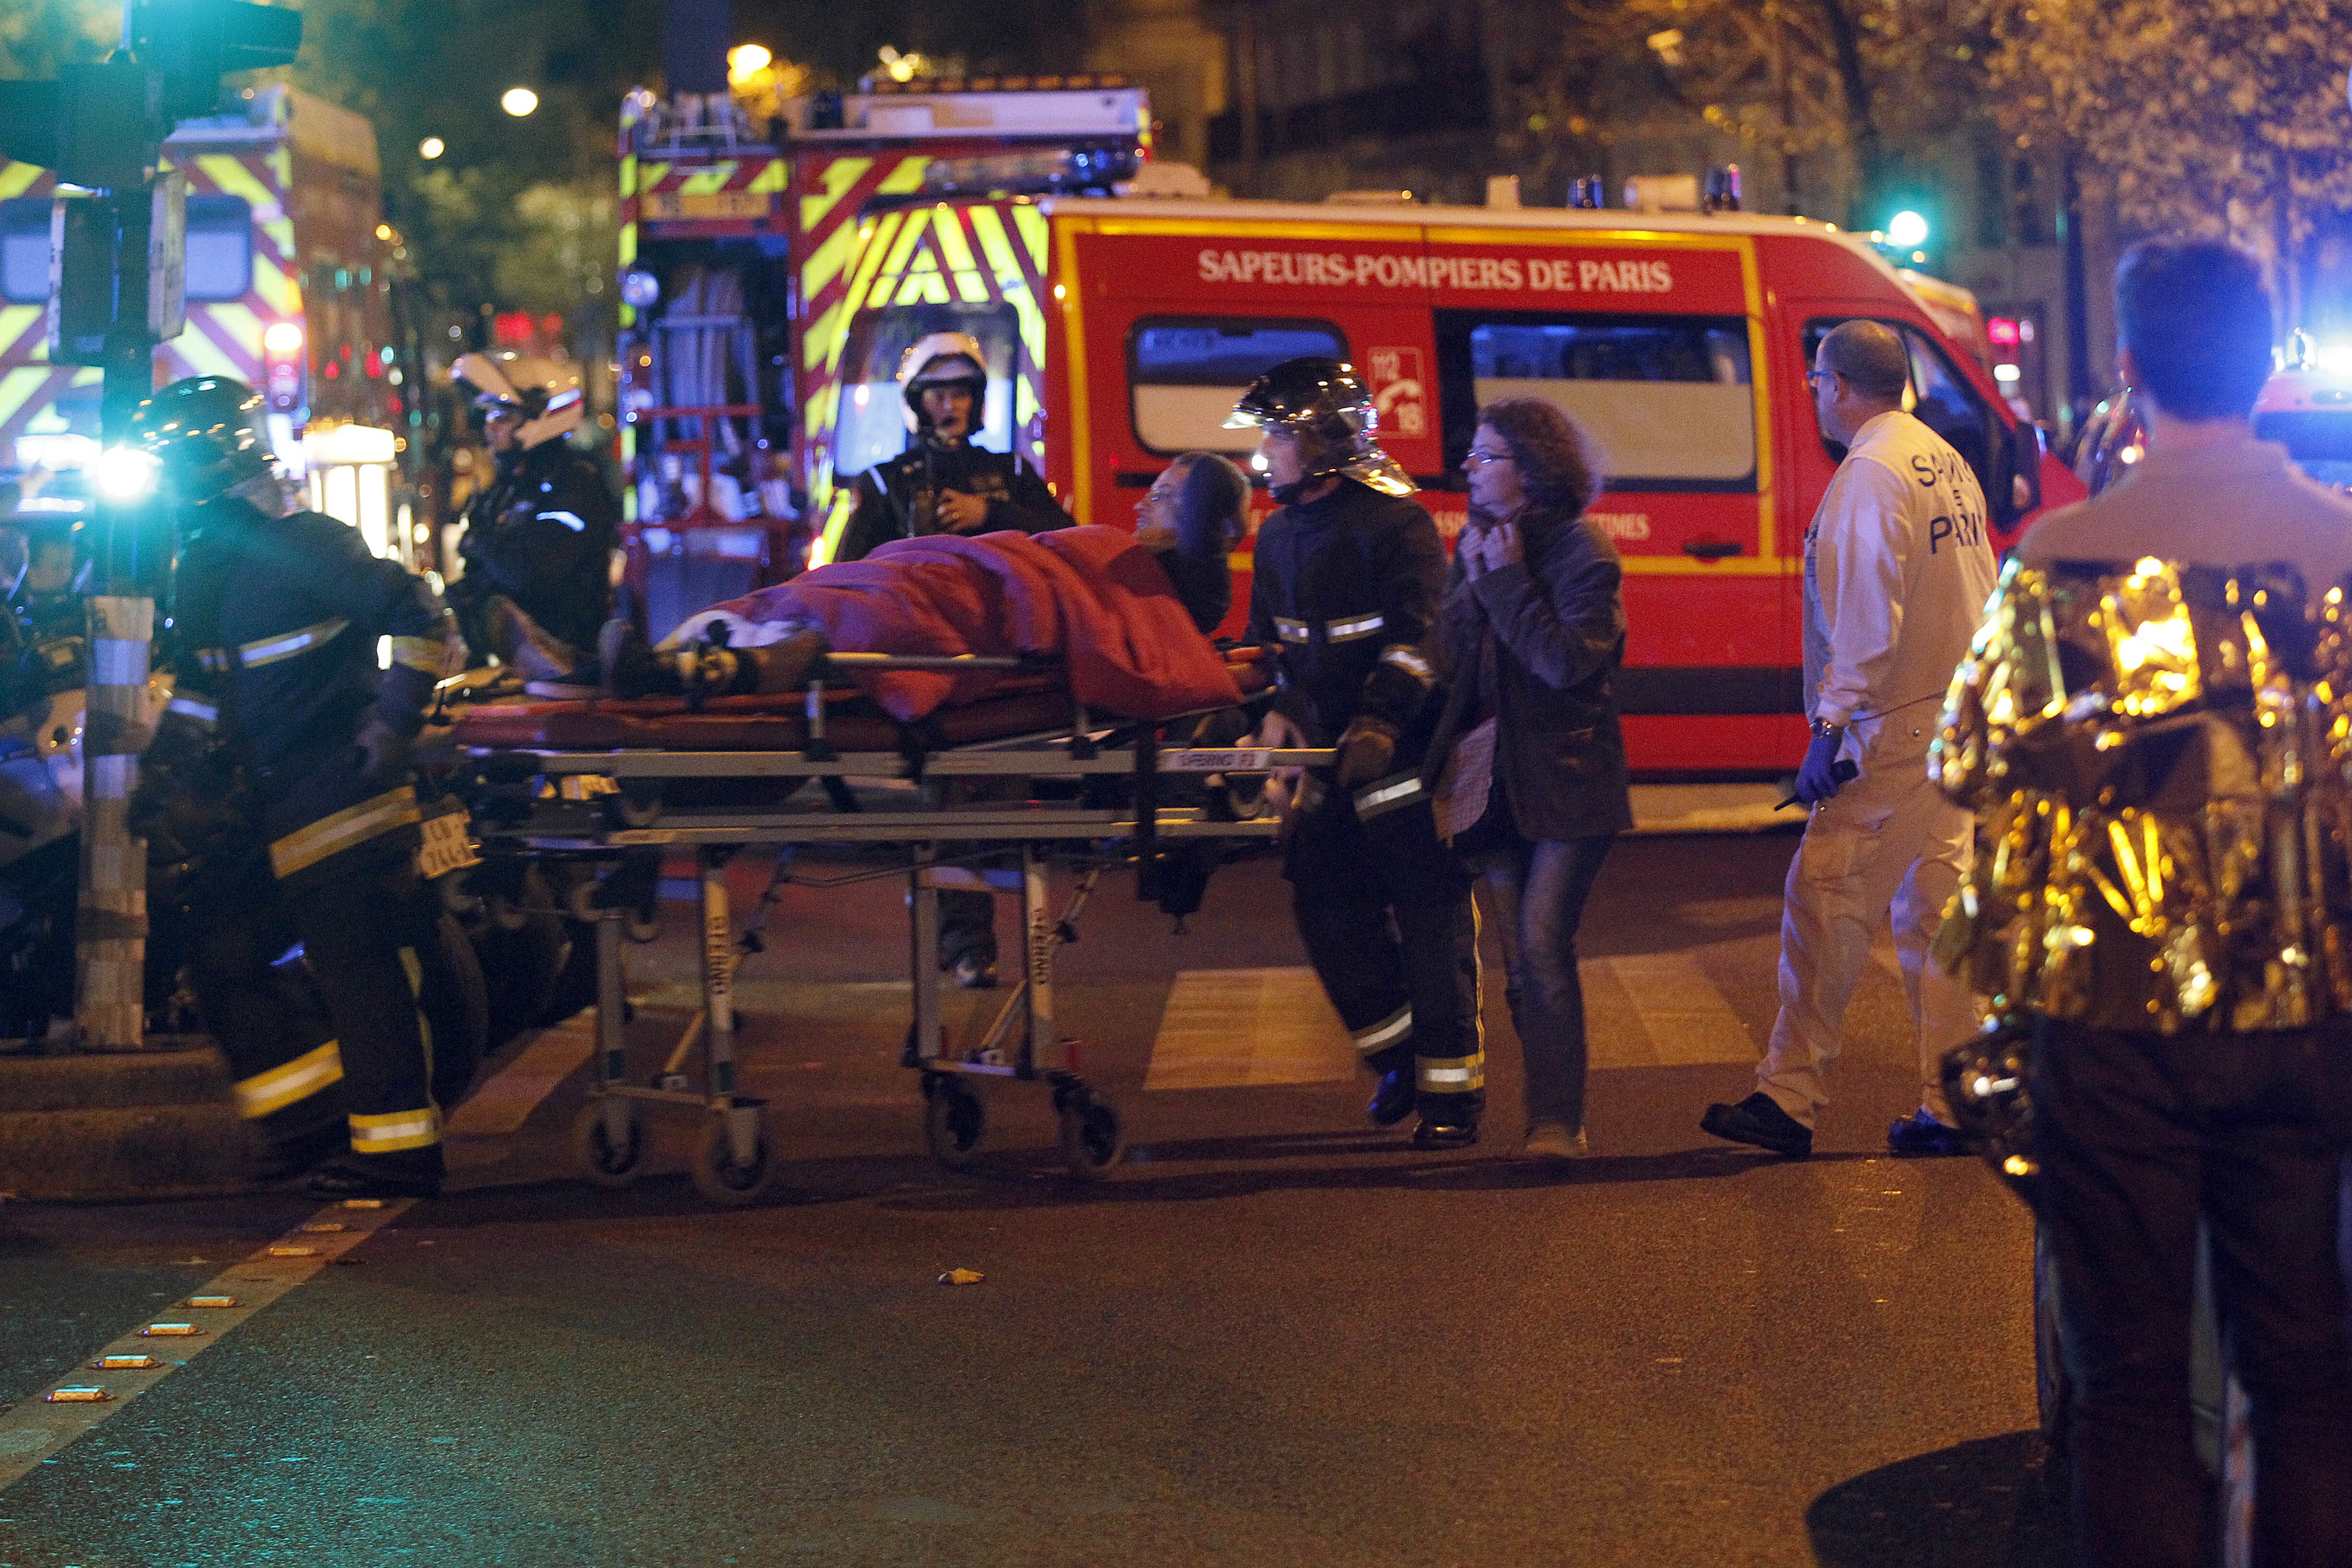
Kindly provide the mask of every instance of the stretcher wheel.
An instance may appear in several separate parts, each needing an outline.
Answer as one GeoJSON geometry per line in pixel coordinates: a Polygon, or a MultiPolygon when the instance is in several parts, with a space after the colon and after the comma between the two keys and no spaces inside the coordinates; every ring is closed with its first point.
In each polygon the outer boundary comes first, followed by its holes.
{"type": "Polygon", "coordinates": [[[1058,1142],[1066,1163],[1074,1176],[1089,1181],[1102,1179],[1119,1160],[1124,1150],[1123,1125],[1116,1107],[1106,1100],[1085,1096],[1070,1099],[1058,1113],[1058,1142]]]}
{"type": "Polygon", "coordinates": [[[641,914],[633,910],[625,918],[624,933],[630,942],[646,945],[653,942],[661,934],[661,925],[658,913],[641,914]]]}
{"type": "Polygon", "coordinates": [[[986,1132],[985,1104],[971,1087],[951,1075],[934,1073],[926,1076],[925,1135],[928,1150],[941,1164],[951,1170],[963,1170],[971,1164],[986,1132]]]}
{"type": "Polygon", "coordinates": [[[628,1185],[642,1173],[647,1142],[642,1121],[635,1106],[625,1103],[625,1138],[616,1145],[606,1125],[604,1106],[602,1099],[592,1099],[576,1116],[572,1130],[572,1147],[583,1177],[593,1184],[613,1188],[628,1185]]]}
{"type": "Polygon", "coordinates": [[[698,1150],[691,1169],[692,1183],[706,1200],[721,1206],[743,1206],[757,1201],[772,1183],[778,1169],[777,1141],[765,1113],[759,1118],[754,1152],[749,1163],[737,1163],[726,1112],[712,1115],[708,1133],[698,1150]]]}

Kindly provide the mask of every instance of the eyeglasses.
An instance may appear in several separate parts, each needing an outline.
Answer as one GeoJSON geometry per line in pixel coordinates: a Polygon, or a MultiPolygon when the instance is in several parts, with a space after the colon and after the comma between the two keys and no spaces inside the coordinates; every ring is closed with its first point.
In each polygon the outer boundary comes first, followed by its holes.
{"type": "Polygon", "coordinates": [[[1805,373],[1805,379],[1809,388],[1817,389],[1824,380],[1840,379],[1838,373],[1831,371],[1816,370],[1805,373]]]}
{"type": "Polygon", "coordinates": [[[1465,455],[1463,465],[1465,470],[1480,468],[1496,463],[1513,461],[1513,455],[1507,452],[1494,452],[1474,447],[1465,455]]]}

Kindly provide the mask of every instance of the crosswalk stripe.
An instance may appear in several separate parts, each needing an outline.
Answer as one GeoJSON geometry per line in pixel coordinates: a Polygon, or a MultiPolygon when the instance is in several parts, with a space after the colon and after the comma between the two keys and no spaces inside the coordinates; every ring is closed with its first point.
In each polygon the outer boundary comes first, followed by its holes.
{"type": "Polygon", "coordinates": [[[1347,1033],[1309,968],[1180,972],[1170,993],[1153,1046],[1145,1083],[1146,1091],[1348,1081],[1359,1071],[1347,1033]]]}
{"type": "Polygon", "coordinates": [[[1625,996],[1639,1028],[1639,1038],[1610,1029],[1591,1030],[1591,1066],[1600,1068],[1755,1062],[1760,1054],[1747,1025],[1722,994],[1691,952],[1613,956],[1588,962],[1581,967],[1589,988],[1601,971],[1625,996]]]}

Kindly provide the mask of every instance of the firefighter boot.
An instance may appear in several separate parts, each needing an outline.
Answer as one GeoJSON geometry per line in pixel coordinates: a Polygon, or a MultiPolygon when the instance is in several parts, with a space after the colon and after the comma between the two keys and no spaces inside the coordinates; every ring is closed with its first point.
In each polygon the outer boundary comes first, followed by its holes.
{"type": "Polygon", "coordinates": [[[372,1154],[350,1152],[335,1158],[312,1174],[306,1188],[310,1195],[320,1200],[410,1198],[439,1197],[445,1171],[442,1149],[437,1143],[422,1148],[372,1154]]]}

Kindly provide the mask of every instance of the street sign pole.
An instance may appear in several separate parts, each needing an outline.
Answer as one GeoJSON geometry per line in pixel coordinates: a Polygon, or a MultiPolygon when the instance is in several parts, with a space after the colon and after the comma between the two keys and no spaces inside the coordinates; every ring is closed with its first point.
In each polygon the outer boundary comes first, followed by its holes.
{"type": "MultiPolygon", "coordinates": [[[[130,833],[127,810],[138,780],[138,754],[149,731],[145,704],[155,605],[148,591],[160,542],[142,540],[140,503],[101,494],[94,589],[88,605],[83,843],[77,931],[77,1037],[85,1051],[133,1051],[144,1045],[145,843],[130,833]]],[[[110,450],[129,441],[135,409],[153,390],[154,340],[148,308],[152,183],[105,193],[113,262],[114,308],[102,357],[101,447],[110,450]]]]}

